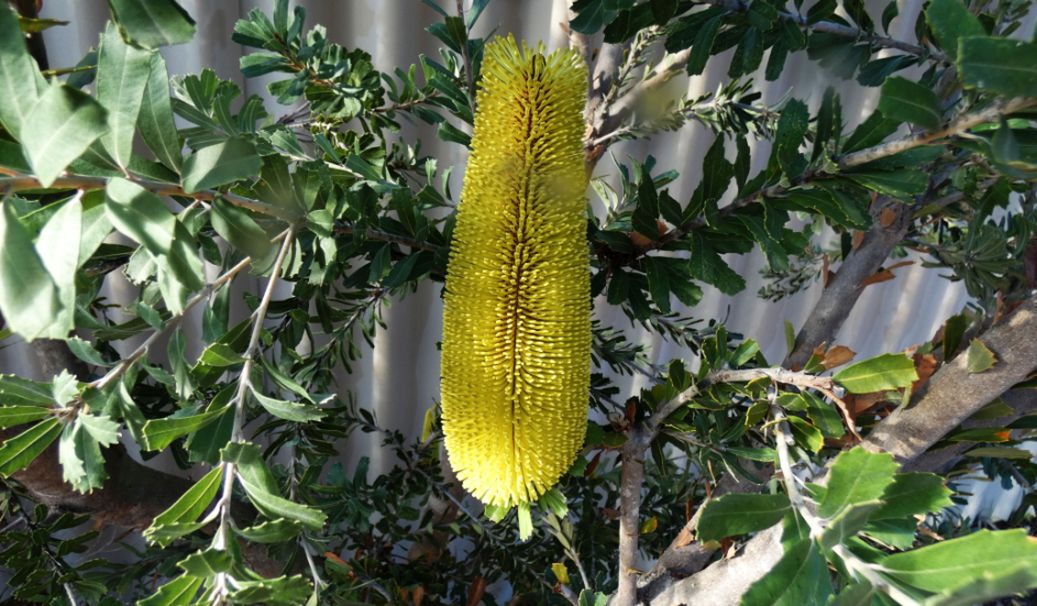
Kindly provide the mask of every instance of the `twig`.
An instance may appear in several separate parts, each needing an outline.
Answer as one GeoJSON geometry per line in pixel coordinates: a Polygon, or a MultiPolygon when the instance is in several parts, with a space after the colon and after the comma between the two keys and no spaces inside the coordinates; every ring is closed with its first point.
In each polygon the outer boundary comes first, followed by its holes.
{"type": "Polygon", "coordinates": [[[461,52],[468,95],[473,113],[476,112],[477,100],[470,57],[468,52],[467,39],[467,26],[465,18],[464,0],[456,0],[456,12],[462,23],[466,28],[466,34],[464,43],[461,47],[461,52]]]}
{"type": "Polygon", "coordinates": [[[1011,99],[1000,99],[983,110],[959,116],[941,130],[931,133],[923,132],[845,155],[839,159],[839,168],[846,169],[861,165],[946,138],[960,134],[977,125],[994,121],[1002,117],[1037,105],[1037,99],[1019,97],[1011,99]]]}
{"type": "MultiPolygon", "coordinates": [[[[231,404],[234,414],[230,443],[241,441],[244,423],[246,395],[251,386],[251,372],[259,347],[260,339],[267,311],[273,296],[284,261],[293,241],[293,232],[288,231],[275,260],[272,272],[258,306],[253,314],[253,324],[249,342],[242,356],[244,361],[238,380],[238,387],[231,404]]],[[[217,550],[226,550],[230,540],[231,503],[236,472],[236,465],[231,462],[223,462],[222,495],[213,510],[219,512],[220,523],[211,545],[217,550]]],[[[221,572],[216,575],[213,595],[214,603],[223,604],[230,576],[225,572],[221,572]]]]}
{"type": "Polygon", "coordinates": [[[333,233],[341,235],[351,235],[360,232],[365,239],[389,242],[407,246],[413,249],[434,252],[438,251],[440,247],[429,242],[389,233],[372,227],[359,228],[355,225],[339,222],[333,227],[333,233]]]}

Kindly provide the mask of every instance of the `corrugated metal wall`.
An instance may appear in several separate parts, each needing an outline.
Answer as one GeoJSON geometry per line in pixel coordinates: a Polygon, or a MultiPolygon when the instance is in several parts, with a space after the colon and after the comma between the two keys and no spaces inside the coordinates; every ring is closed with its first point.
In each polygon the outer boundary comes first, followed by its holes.
{"type": "MultiPolygon", "coordinates": [[[[411,433],[419,431],[424,411],[438,398],[439,361],[436,345],[441,333],[440,285],[429,283],[405,300],[394,303],[387,317],[389,330],[379,333],[374,351],[367,354],[350,375],[341,374],[341,389],[354,391],[362,405],[374,410],[381,425],[411,433]]],[[[867,288],[837,340],[863,355],[902,348],[928,339],[944,318],[960,310],[966,300],[962,289],[917,264],[897,271],[897,279],[867,288]]],[[[314,0],[299,2],[307,9],[307,25],[323,24],[333,41],[367,50],[373,55],[376,67],[385,71],[414,62],[419,53],[436,54],[437,41],[423,29],[438,16],[418,0],[314,0]]],[[[733,268],[745,275],[749,286],[738,297],[727,297],[712,289],[690,313],[703,318],[726,318],[730,328],[760,341],[769,359],[779,361],[785,352],[783,323],[788,321],[798,328],[805,320],[821,289],[817,282],[810,290],[776,304],[757,298],[763,256],[754,254],[732,259],[733,268]]],[[[245,93],[266,97],[271,113],[285,112],[266,92],[264,79],[244,81],[237,66],[244,49],[230,40],[234,21],[255,7],[270,12],[274,0],[181,0],[198,24],[198,34],[192,44],[162,49],[172,73],[194,73],[208,67],[240,84],[245,93]]],[[[552,49],[566,43],[561,27],[567,16],[567,0],[494,0],[482,16],[476,34],[509,33],[531,42],[542,40],[552,49]]],[[[655,155],[660,169],[677,169],[682,178],[670,188],[677,199],[687,199],[701,177],[698,166],[714,136],[698,124],[674,133],[665,133],[648,142],[618,145],[611,151],[621,160],[655,155]]],[[[72,21],[71,25],[46,31],[45,40],[52,67],[73,66],[96,41],[109,12],[105,0],[44,0],[43,16],[72,21]]],[[[790,58],[785,74],[776,82],[768,83],[758,74],[766,102],[773,103],[788,92],[815,108],[825,87],[834,80],[800,52],[790,58]]],[[[661,362],[686,353],[652,335],[636,330],[619,311],[598,303],[598,313],[605,322],[625,329],[632,338],[651,344],[654,359],[661,362]]],[[[842,94],[844,117],[853,127],[877,103],[877,90],[860,87],[853,81],[834,83],[842,94]]],[[[453,192],[459,192],[464,154],[458,145],[438,143],[430,131],[414,127],[405,136],[422,135],[425,150],[439,158],[442,166],[457,164],[453,192]]],[[[705,75],[687,80],[687,90],[694,95],[714,89],[726,79],[727,57],[713,58],[705,75]]],[[[31,376],[37,374],[23,346],[16,344],[0,351],[0,370],[31,376]]],[[[369,455],[375,468],[387,463],[374,438],[357,434],[347,448],[350,456],[369,455]]],[[[893,35],[909,39],[922,1],[909,0],[901,4],[893,35]]],[[[766,142],[754,158],[754,172],[766,165],[766,142]]],[[[616,172],[607,155],[599,165],[598,174],[616,172]]],[[[127,285],[113,282],[110,293],[116,301],[127,285]]],[[[869,2],[876,18],[886,2],[869,2]]],[[[259,286],[243,278],[235,286],[239,289],[259,286]]]]}

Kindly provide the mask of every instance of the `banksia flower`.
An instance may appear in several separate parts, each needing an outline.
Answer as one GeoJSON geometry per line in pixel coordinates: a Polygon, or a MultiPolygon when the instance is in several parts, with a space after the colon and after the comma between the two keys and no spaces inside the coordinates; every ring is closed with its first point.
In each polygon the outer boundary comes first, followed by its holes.
{"type": "Polygon", "coordinates": [[[484,503],[502,508],[525,507],[551,488],[572,464],[584,441],[589,393],[591,336],[589,284],[589,254],[586,238],[586,176],[583,153],[586,70],[576,52],[560,51],[544,56],[540,49],[520,48],[511,37],[486,44],[472,142],[447,270],[442,351],[442,422],[450,462],[465,488],[484,503]]]}

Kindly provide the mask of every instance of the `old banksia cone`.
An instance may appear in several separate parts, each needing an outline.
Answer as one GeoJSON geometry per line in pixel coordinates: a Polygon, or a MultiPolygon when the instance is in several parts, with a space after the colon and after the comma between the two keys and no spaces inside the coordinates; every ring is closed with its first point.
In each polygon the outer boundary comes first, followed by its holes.
{"type": "Polygon", "coordinates": [[[547,55],[507,38],[490,42],[485,49],[474,131],[447,271],[442,352],[442,416],[445,441],[451,464],[467,490],[486,504],[500,507],[525,506],[551,488],[572,464],[585,436],[590,370],[589,254],[586,239],[586,177],[582,147],[586,70],[576,52],[560,51],[547,55]]]}

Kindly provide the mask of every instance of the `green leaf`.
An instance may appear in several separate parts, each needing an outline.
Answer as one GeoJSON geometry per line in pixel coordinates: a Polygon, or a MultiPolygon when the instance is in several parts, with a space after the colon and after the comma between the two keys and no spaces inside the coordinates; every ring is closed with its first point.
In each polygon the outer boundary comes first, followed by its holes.
{"type": "Polygon", "coordinates": [[[75,198],[63,204],[47,221],[38,236],[36,249],[41,261],[55,283],[61,310],[55,315],[53,328],[63,336],[68,334],[74,327],[74,315],[76,308],[76,271],[79,265],[80,237],[82,230],[82,208],[79,200],[75,198]]]}
{"type": "MultiPolygon", "coordinates": [[[[65,425],[59,442],[58,453],[64,479],[76,490],[83,493],[102,487],[107,475],[99,441],[88,431],[82,420],[89,414],[81,413],[74,422],[65,425]]],[[[109,431],[102,426],[98,426],[97,430],[105,437],[109,437],[109,431]]],[[[118,425],[116,424],[114,441],[117,441],[117,433],[118,425]]]]}
{"type": "Polygon", "coordinates": [[[326,520],[326,515],[318,509],[290,501],[280,496],[277,484],[262,458],[259,448],[253,444],[241,442],[234,442],[225,447],[221,454],[223,461],[236,464],[237,476],[250,500],[261,513],[272,518],[285,518],[297,521],[314,530],[321,530],[326,520]]]}
{"type": "MultiPolygon", "coordinates": [[[[1017,571],[1024,568],[1031,573],[1037,573],[1037,541],[1021,529],[994,531],[982,530],[966,536],[938,543],[910,551],[891,555],[878,562],[883,572],[900,582],[928,591],[939,592],[958,586],[962,586],[984,578],[993,578],[1006,571],[1017,571]]],[[[1016,591],[1025,590],[1029,587],[1017,587],[1016,591]]]]}
{"type": "Polygon", "coordinates": [[[979,447],[966,452],[966,456],[977,458],[994,458],[1024,460],[1030,460],[1033,455],[1027,450],[1019,448],[1005,447],[979,447]]]}
{"type": "Polygon", "coordinates": [[[741,606],[824,606],[832,591],[831,582],[826,564],[816,544],[812,541],[801,541],[788,549],[775,566],[759,580],[752,584],[741,600],[741,606]]]}
{"type": "Polygon", "coordinates": [[[249,541],[260,543],[277,543],[289,540],[297,537],[301,529],[301,525],[297,522],[291,520],[281,519],[273,519],[251,527],[235,530],[236,533],[249,541]]]}
{"type": "Polygon", "coordinates": [[[172,246],[176,219],[159,197],[133,182],[120,178],[114,178],[109,181],[106,191],[106,206],[108,215],[117,230],[139,242],[152,256],[159,257],[169,254],[172,246]]]}
{"type": "Polygon", "coordinates": [[[899,518],[880,520],[871,519],[867,525],[861,531],[872,539],[899,550],[911,549],[914,545],[918,522],[912,518],[899,518]]]}
{"type": "Polygon", "coordinates": [[[901,77],[890,77],[882,84],[878,110],[888,118],[911,123],[922,127],[930,131],[934,131],[938,129],[942,121],[939,105],[935,92],[930,88],[901,77]]]}
{"type": "MultiPolygon", "coordinates": [[[[866,583],[859,583],[847,586],[836,596],[829,602],[827,606],[872,606],[875,593],[874,587],[866,583]]],[[[895,0],[890,4],[895,6],[895,0]]]]}
{"type": "Polygon", "coordinates": [[[834,375],[832,378],[852,393],[870,393],[908,387],[918,379],[913,360],[904,354],[883,354],[851,365],[834,375]]]}
{"type": "Polygon", "coordinates": [[[253,389],[252,394],[263,408],[272,415],[290,421],[301,423],[318,420],[324,417],[324,412],[314,405],[300,402],[293,402],[272,398],[264,395],[253,389]]]}
{"type": "Polygon", "coordinates": [[[773,157],[776,157],[777,163],[789,178],[798,177],[806,167],[807,159],[799,150],[802,143],[807,129],[809,118],[809,112],[807,107],[801,100],[793,99],[786,104],[781,113],[775,132],[773,157]]]}
{"type": "Polygon", "coordinates": [[[227,551],[211,549],[196,551],[178,562],[177,566],[188,576],[206,579],[214,576],[219,573],[228,571],[233,563],[231,556],[227,551]]]}
{"type": "Polygon", "coordinates": [[[888,486],[882,496],[883,506],[871,516],[873,520],[878,520],[907,517],[919,514],[934,513],[952,505],[950,490],[946,488],[943,478],[931,473],[912,472],[897,474],[892,484],[888,486]]]}
{"type": "Polygon", "coordinates": [[[0,4],[0,122],[7,131],[17,139],[21,140],[21,126],[28,121],[29,114],[46,85],[35,63],[27,50],[24,37],[20,29],[17,15],[8,4],[0,4]]]}
{"type": "Polygon", "coordinates": [[[246,581],[240,580],[235,582],[236,589],[229,594],[230,602],[236,604],[253,604],[293,606],[305,603],[312,593],[312,587],[307,579],[300,575],[282,576],[272,579],[252,580],[246,581]]]}
{"type": "Polygon", "coordinates": [[[899,170],[887,171],[861,171],[845,173],[845,176],[868,189],[883,194],[902,199],[909,199],[913,196],[924,192],[928,182],[928,175],[914,167],[899,170]]]}
{"type": "Polygon", "coordinates": [[[156,536],[156,530],[161,527],[188,524],[196,521],[207,508],[220,489],[224,470],[220,465],[212,469],[190,488],[172,505],[156,517],[149,528],[145,530],[144,537],[150,541],[164,547],[180,535],[160,538],[156,536]]]}
{"type": "Polygon", "coordinates": [[[174,121],[169,92],[169,82],[165,61],[160,53],[152,53],[149,60],[149,73],[139,114],[137,124],[143,139],[148,147],[155,155],[157,159],[167,167],[178,172],[182,164],[181,147],[174,121]]]}
{"type": "Polygon", "coordinates": [[[63,425],[56,417],[40,422],[32,426],[21,433],[4,441],[0,448],[0,476],[7,477],[27,466],[53,442],[62,433],[63,425]]]}
{"type": "Polygon", "coordinates": [[[958,49],[958,40],[963,37],[982,36],[986,33],[978,19],[968,11],[961,0],[931,0],[925,12],[926,21],[938,45],[952,60],[956,58],[958,49]]]}
{"type": "Polygon", "coordinates": [[[1015,566],[1009,566],[996,572],[987,573],[967,583],[950,588],[928,598],[923,602],[923,606],[972,606],[990,601],[998,598],[1020,593],[1021,588],[1030,588],[1037,587],[1037,571],[1025,563],[1021,563],[1015,566]]]}
{"type": "Polygon", "coordinates": [[[957,61],[958,69],[963,82],[967,88],[976,88],[1009,96],[1037,96],[1037,63],[1033,59],[1037,54],[1037,43],[1004,38],[982,37],[965,37],[960,39],[957,61]]]}
{"type": "Polygon", "coordinates": [[[194,602],[194,598],[205,579],[186,576],[180,576],[164,584],[151,596],[137,602],[137,606],[189,606],[194,602]]]}
{"type": "Polygon", "coordinates": [[[790,507],[788,499],[784,494],[730,494],[708,501],[697,525],[698,539],[702,541],[716,540],[765,529],[779,522],[790,507]]]}
{"type": "Polygon", "coordinates": [[[606,606],[608,602],[608,597],[606,594],[599,592],[593,592],[589,589],[585,589],[580,592],[578,599],[578,606],[606,606]]]}
{"type": "Polygon", "coordinates": [[[827,523],[819,542],[824,549],[830,550],[836,546],[844,543],[857,534],[868,522],[872,515],[882,506],[882,502],[878,500],[853,503],[841,510],[827,523]]]}
{"type": "Polygon", "coordinates": [[[972,340],[967,350],[967,368],[969,373],[974,374],[985,372],[995,365],[997,360],[995,354],[979,339],[977,338],[972,340]]]}
{"type": "Polygon", "coordinates": [[[198,364],[212,367],[221,368],[232,366],[243,363],[245,359],[227,343],[217,342],[206,347],[203,351],[198,360],[198,364]]]}
{"type": "Polygon", "coordinates": [[[85,93],[55,81],[42,94],[27,116],[26,123],[31,124],[36,136],[24,138],[22,143],[31,167],[42,185],[48,188],[69,164],[81,156],[94,141],[108,130],[106,111],[99,103],[85,93]]]}
{"type": "Polygon", "coordinates": [[[691,254],[689,261],[689,267],[692,277],[717,287],[723,293],[733,295],[743,290],[746,284],[744,278],[729,267],[723,259],[699,233],[693,231],[689,236],[691,240],[690,248],[691,254]]]}
{"type": "Polygon", "coordinates": [[[702,73],[709,58],[712,47],[719,29],[723,22],[724,15],[721,14],[711,18],[704,23],[697,32],[693,43],[686,68],[688,75],[698,75],[702,73]]]}
{"type": "Polygon", "coordinates": [[[98,53],[96,88],[97,99],[108,112],[109,131],[100,138],[104,147],[120,167],[126,168],[129,164],[136,125],[150,71],[150,53],[127,44],[110,23],[101,37],[98,53]]]}
{"type": "Polygon", "coordinates": [[[271,248],[270,237],[252,218],[247,211],[218,198],[213,201],[211,220],[214,229],[226,240],[236,248],[255,259],[262,258],[271,248]]]}
{"type": "Polygon", "coordinates": [[[188,13],[173,0],[108,0],[114,16],[126,36],[143,47],[150,48],[184,43],[191,40],[195,32],[195,23],[188,13]]]}
{"type": "Polygon", "coordinates": [[[858,446],[850,450],[840,453],[832,464],[825,495],[818,505],[817,514],[824,518],[832,518],[845,508],[856,504],[880,499],[892,483],[898,466],[891,455],[884,453],[871,453],[858,446]]]}
{"type": "Polygon", "coordinates": [[[59,316],[62,308],[59,298],[59,290],[39,257],[28,232],[15,215],[13,204],[4,201],[0,210],[0,311],[9,329],[29,341],[39,337],[62,338],[66,335],[59,316]]]}
{"type": "Polygon", "coordinates": [[[49,383],[39,383],[14,375],[0,375],[0,404],[7,405],[21,405],[51,407],[54,403],[53,389],[49,383]]]}
{"type": "Polygon", "coordinates": [[[213,188],[258,175],[262,167],[262,162],[253,144],[242,138],[232,138],[225,141],[199,149],[183,162],[183,185],[185,192],[190,193],[213,188]]]}
{"type": "Polygon", "coordinates": [[[816,453],[820,451],[824,444],[824,437],[821,431],[816,427],[800,417],[794,416],[790,416],[786,419],[790,427],[794,439],[797,445],[810,451],[816,453]]]}
{"type": "Polygon", "coordinates": [[[219,417],[224,410],[221,408],[198,414],[189,414],[189,409],[185,409],[166,417],[159,419],[150,419],[142,426],[142,447],[146,450],[163,450],[176,439],[182,436],[195,431],[207,425],[219,417]]]}
{"type": "Polygon", "coordinates": [[[47,417],[52,413],[51,409],[45,407],[30,405],[16,405],[12,406],[0,406],[0,428],[5,428],[27,423],[47,417]]]}

